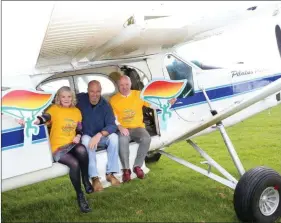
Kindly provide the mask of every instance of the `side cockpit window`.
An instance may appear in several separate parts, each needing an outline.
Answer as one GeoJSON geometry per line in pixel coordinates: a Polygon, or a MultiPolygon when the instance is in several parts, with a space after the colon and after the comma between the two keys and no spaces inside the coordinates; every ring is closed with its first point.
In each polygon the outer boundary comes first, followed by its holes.
{"type": "MultiPolygon", "coordinates": [[[[55,78],[57,79],[47,80],[43,82],[39,85],[38,85],[36,89],[40,91],[42,91],[56,94],[56,93],[60,87],[65,86],[71,87],[71,83],[69,78],[55,78]]],[[[54,103],[54,100],[56,99],[53,99],[52,103],[54,103]]]]}
{"type": "Polygon", "coordinates": [[[95,80],[99,81],[101,83],[102,89],[102,93],[105,94],[113,94],[115,91],[116,90],[114,85],[112,81],[108,78],[106,76],[95,74],[84,74],[86,75],[82,75],[74,77],[75,78],[75,82],[77,86],[78,92],[87,92],[88,84],[90,81],[95,80]]]}
{"type": "Polygon", "coordinates": [[[110,80],[107,76],[100,74],[85,74],[83,75],[76,76],[75,75],[74,80],[78,93],[85,92],[87,92],[88,84],[89,82],[93,80],[97,80],[101,83],[102,89],[102,95],[107,101],[117,90],[117,89],[112,80],[110,80]]]}
{"type": "Polygon", "coordinates": [[[178,98],[184,98],[188,96],[192,96],[194,93],[194,87],[193,78],[192,67],[172,55],[166,55],[164,63],[165,65],[171,80],[187,80],[187,83],[184,89],[180,95],[179,94],[178,98]]]}
{"type": "Polygon", "coordinates": [[[41,90],[47,92],[52,92],[56,93],[59,88],[63,86],[69,86],[70,88],[70,82],[68,78],[62,78],[58,79],[54,79],[49,81],[42,82],[37,88],[37,90],[41,90]]]}

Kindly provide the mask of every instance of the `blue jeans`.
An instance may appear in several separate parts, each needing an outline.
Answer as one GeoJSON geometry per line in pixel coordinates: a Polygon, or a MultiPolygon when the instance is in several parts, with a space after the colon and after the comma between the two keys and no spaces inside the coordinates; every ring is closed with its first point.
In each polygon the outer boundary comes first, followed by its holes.
{"type": "MultiPolygon", "coordinates": [[[[106,168],[106,173],[114,173],[119,172],[118,153],[119,148],[119,144],[118,135],[114,133],[112,133],[106,137],[102,137],[98,145],[106,145],[107,147],[107,154],[108,160],[106,168]]],[[[90,149],[89,147],[89,143],[91,139],[91,137],[87,135],[83,135],[82,138],[82,143],[86,148],[88,153],[89,159],[89,177],[97,177],[98,175],[97,167],[96,162],[96,149],[90,149]]]]}

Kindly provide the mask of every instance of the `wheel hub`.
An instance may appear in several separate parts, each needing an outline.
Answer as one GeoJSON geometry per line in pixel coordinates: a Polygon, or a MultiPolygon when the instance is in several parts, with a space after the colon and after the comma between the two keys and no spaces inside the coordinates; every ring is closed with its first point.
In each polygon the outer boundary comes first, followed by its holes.
{"type": "Polygon", "coordinates": [[[277,209],[279,205],[279,191],[277,190],[273,187],[267,187],[262,193],[260,197],[259,203],[259,207],[261,212],[264,216],[269,216],[273,214],[277,209]]]}

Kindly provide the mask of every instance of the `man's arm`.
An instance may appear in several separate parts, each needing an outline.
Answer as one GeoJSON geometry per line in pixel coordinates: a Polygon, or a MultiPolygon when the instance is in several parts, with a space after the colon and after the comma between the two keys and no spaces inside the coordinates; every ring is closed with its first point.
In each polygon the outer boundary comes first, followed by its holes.
{"type": "Polygon", "coordinates": [[[107,136],[108,135],[116,132],[117,128],[117,126],[115,122],[115,117],[113,113],[112,108],[109,104],[106,109],[105,116],[104,115],[105,126],[102,130],[101,133],[103,136],[107,136]]]}

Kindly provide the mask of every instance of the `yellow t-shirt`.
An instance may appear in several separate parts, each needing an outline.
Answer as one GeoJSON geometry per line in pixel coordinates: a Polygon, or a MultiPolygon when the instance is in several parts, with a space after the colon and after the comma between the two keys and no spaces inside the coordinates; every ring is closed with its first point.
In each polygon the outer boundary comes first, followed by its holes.
{"type": "Polygon", "coordinates": [[[110,103],[113,109],[113,111],[118,121],[123,127],[128,128],[136,128],[140,127],[144,128],[146,126],[143,122],[143,116],[142,107],[145,106],[149,107],[151,105],[140,98],[140,91],[135,90],[131,90],[130,95],[126,97],[118,93],[115,95],[110,99],[110,103]]]}
{"type": "Polygon", "coordinates": [[[82,116],[80,111],[77,107],[65,108],[57,105],[53,105],[47,109],[45,113],[47,113],[51,115],[51,123],[50,140],[51,144],[52,152],[54,152],[60,147],[67,144],[72,142],[73,139],[76,135],[76,129],[78,122],[82,122],[82,116]]]}

